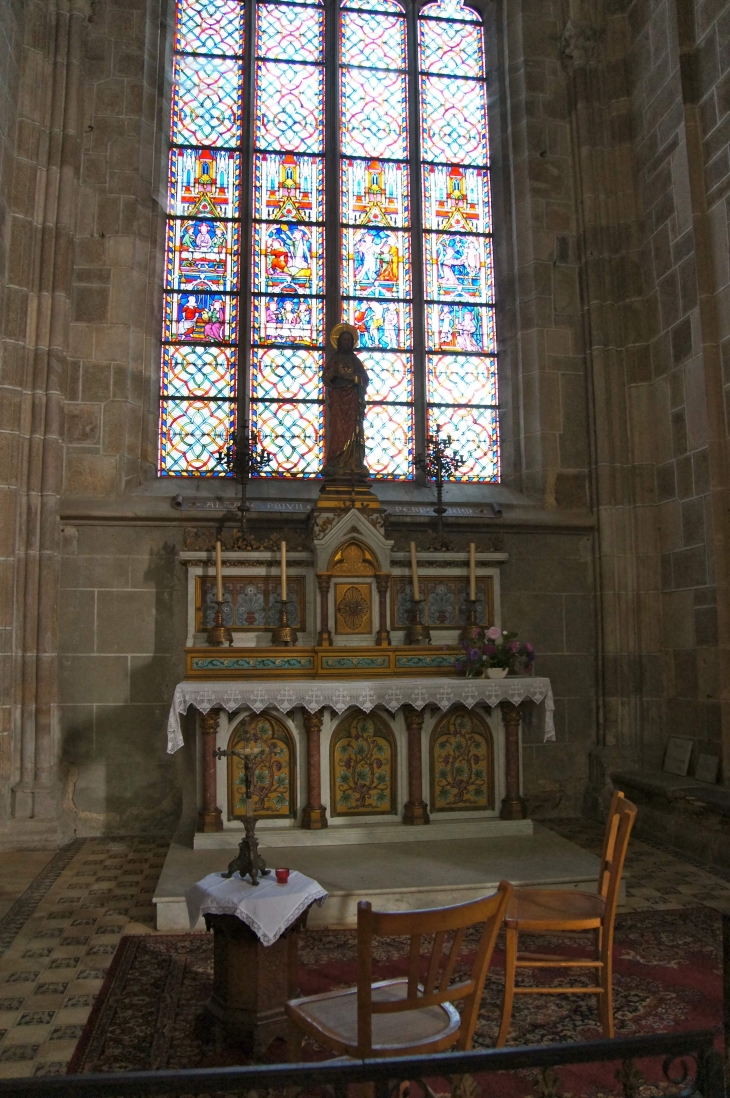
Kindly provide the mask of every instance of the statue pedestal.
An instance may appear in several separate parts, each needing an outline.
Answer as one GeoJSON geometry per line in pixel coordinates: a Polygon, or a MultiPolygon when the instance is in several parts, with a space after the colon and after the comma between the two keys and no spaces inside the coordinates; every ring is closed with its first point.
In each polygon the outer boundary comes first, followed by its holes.
{"type": "Polygon", "coordinates": [[[327,480],[323,484],[315,507],[315,511],[324,511],[357,509],[380,510],[381,504],[377,497],[366,484],[354,484],[350,481],[327,480]]]}

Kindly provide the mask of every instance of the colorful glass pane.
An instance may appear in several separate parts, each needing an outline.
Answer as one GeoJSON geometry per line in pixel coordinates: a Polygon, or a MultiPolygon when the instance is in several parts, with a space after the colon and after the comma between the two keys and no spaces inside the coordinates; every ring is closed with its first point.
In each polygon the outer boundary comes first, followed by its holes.
{"type": "Polygon", "coordinates": [[[413,411],[410,405],[387,404],[367,404],[364,426],[366,451],[366,462],[372,476],[379,478],[391,478],[406,479],[412,475],[413,452],[413,411]]]}
{"type": "Polygon", "coordinates": [[[464,164],[485,165],[487,161],[487,125],[485,84],[481,81],[427,76],[421,76],[422,143],[422,154],[425,160],[464,164]]]}
{"type": "Polygon", "coordinates": [[[256,223],[254,227],[253,280],[253,291],[274,294],[285,294],[308,295],[321,293],[323,286],[322,262],[323,232],[321,228],[299,222],[278,221],[271,223],[256,223]]]}
{"type": "Polygon", "coordinates": [[[434,404],[496,405],[497,399],[496,368],[494,359],[485,356],[445,355],[445,356],[428,356],[428,401],[434,404]]]}
{"type": "Polygon", "coordinates": [[[224,402],[162,400],[160,422],[160,471],[163,475],[182,476],[209,476],[224,475],[225,469],[218,463],[217,456],[230,442],[235,435],[235,403],[224,402]]]}
{"type": "Polygon", "coordinates": [[[323,405],[302,403],[279,404],[251,403],[252,430],[256,433],[262,447],[273,456],[272,464],[264,471],[266,476],[312,477],[319,473],[322,460],[323,418],[323,405]]]}
{"type": "Polygon", "coordinates": [[[322,34],[324,13],[320,10],[306,12],[300,8],[277,4],[261,4],[257,5],[257,27],[256,50],[257,56],[279,60],[320,62],[322,53],[322,34]]]}
{"type": "Polygon", "coordinates": [[[412,361],[411,355],[400,353],[382,353],[362,350],[358,347],[358,353],[368,374],[369,381],[367,396],[368,402],[411,402],[413,398],[412,361]]]}
{"type": "Polygon", "coordinates": [[[424,188],[423,216],[425,228],[456,231],[491,232],[491,219],[489,175],[487,169],[463,168],[459,165],[427,165],[423,170],[424,188]]]}
{"type": "Polygon", "coordinates": [[[237,338],[238,318],[238,299],[236,295],[228,296],[212,293],[200,292],[196,293],[165,293],[164,316],[164,340],[169,341],[194,342],[235,342],[237,338]]]}
{"type": "Polygon", "coordinates": [[[343,0],[340,6],[344,9],[365,10],[384,12],[404,12],[403,6],[395,0],[343,0]]]}
{"type": "Polygon", "coordinates": [[[439,2],[426,5],[420,12],[420,18],[458,20],[470,22],[480,22],[479,17],[474,10],[468,8],[463,4],[463,0],[439,0],[439,2]]]}
{"type": "Polygon", "coordinates": [[[342,219],[345,224],[366,224],[399,227],[407,227],[410,219],[408,199],[408,165],[386,161],[370,160],[343,160],[341,167],[341,185],[342,219]]]}
{"type": "Polygon", "coordinates": [[[170,155],[169,214],[202,217],[236,217],[239,212],[240,190],[240,155],[234,152],[206,149],[172,149],[170,155]]]}
{"type": "Polygon", "coordinates": [[[262,344],[279,343],[309,346],[322,346],[324,314],[322,299],[310,298],[261,296],[253,299],[253,327],[255,341],[262,344]]]}
{"type": "Polygon", "coordinates": [[[427,297],[436,300],[458,300],[488,303],[491,284],[488,274],[490,267],[490,240],[482,236],[453,234],[438,235],[432,233],[425,236],[425,254],[427,297]]]}
{"type": "Polygon", "coordinates": [[[342,262],[342,293],[348,296],[355,296],[387,298],[401,298],[410,296],[410,240],[406,233],[371,227],[343,229],[342,240],[343,247],[342,262]]]}
{"type": "Polygon", "coordinates": [[[411,345],[411,310],[409,305],[403,302],[374,300],[344,300],[343,305],[344,318],[356,327],[359,333],[359,347],[365,349],[409,349],[411,345]]]}
{"type": "Polygon", "coordinates": [[[316,401],[322,399],[322,385],[321,381],[323,358],[322,353],[290,348],[254,349],[252,367],[252,399],[257,400],[301,400],[316,401]]]}
{"type": "Polygon", "coordinates": [[[237,60],[225,58],[203,58],[191,56],[176,56],[174,66],[171,138],[174,143],[217,147],[239,145],[241,136],[241,66],[237,60]]]}
{"type": "Polygon", "coordinates": [[[165,346],[163,352],[162,395],[170,397],[231,400],[235,398],[236,362],[236,349],[227,347],[207,346],[165,346]]]}
{"type": "Polygon", "coordinates": [[[429,19],[422,19],[419,24],[420,48],[420,66],[424,72],[465,77],[483,77],[483,70],[481,40],[481,28],[469,24],[452,22],[435,22],[429,19]]]}
{"type": "Polygon", "coordinates": [[[497,349],[495,332],[494,309],[470,305],[430,304],[427,307],[427,322],[426,343],[429,350],[496,353],[497,349]]]}
{"type": "Polygon", "coordinates": [[[498,413],[496,409],[456,407],[430,407],[428,415],[428,431],[432,435],[437,429],[442,436],[451,435],[456,447],[466,462],[452,478],[457,481],[497,481],[499,477],[499,446],[498,413]]]}
{"type": "Polygon", "coordinates": [[[185,290],[231,291],[238,289],[238,224],[230,222],[179,219],[168,222],[166,288],[185,290]]]}
{"type": "Polygon", "coordinates": [[[238,0],[188,0],[178,4],[175,48],[177,52],[213,54],[240,55],[242,51],[244,5],[238,0]]]}
{"type": "Polygon", "coordinates": [[[399,17],[361,12],[343,13],[342,21],[341,62],[346,65],[366,66],[372,68],[401,69],[405,68],[405,20],[399,17]]]}
{"type": "Polygon", "coordinates": [[[318,153],[323,147],[322,129],[324,84],[322,67],[317,66],[259,61],[256,67],[256,107],[255,146],[262,150],[318,153]]]}
{"type": "Polygon", "coordinates": [[[341,73],[341,146],[344,156],[403,159],[407,156],[406,96],[406,78],[404,73],[362,69],[342,68],[341,73]]]}
{"type": "Polygon", "coordinates": [[[262,219],[271,219],[309,221],[322,221],[324,216],[323,189],[323,163],[321,159],[290,154],[267,152],[255,156],[254,217],[262,219]]]}

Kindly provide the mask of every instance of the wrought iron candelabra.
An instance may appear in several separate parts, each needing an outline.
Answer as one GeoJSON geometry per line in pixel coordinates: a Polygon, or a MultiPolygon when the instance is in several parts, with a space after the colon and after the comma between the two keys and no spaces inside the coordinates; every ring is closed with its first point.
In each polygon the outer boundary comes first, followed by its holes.
{"type": "Polygon", "coordinates": [[[264,752],[265,748],[253,749],[250,737],[242,750],[217,748],[213,753],[217,759],[234,756],[243,761],[244,770],[246,805],[246,813],[243,820],[244,835],[240,842],[237,856],[229,863],[227,871],[221,875],[225,878],[231,878],[237,869],[242,879],[248,874],[253,885],[258,886],[258,875],[266,876],[270,873],[258,850],[258,842],[255,832],[257,820],[253,813],[253,780],[257,760],[264,752]]]}
{"type": "Polygon", "coordinates": [[[426,443],[426,456],[418,455],[415,462],[416,468],[424,471],[428,479],[436,482],[437,502],[434,512],[437,516],[437,533],[433,548],[438,550],[447,551],[453,547],[444,536],[443,517],[447,510],[443,503],[443,488],[444,480],[449,478],[467,462],[457,451],[450,451],[454,439],[449,435],[441,437],[438,425],[433,435],[428,435],[426,443]]]}
{"type": "Polygon", "coordinates": [[[258,446],[256,434],[251,435],[248,422],[244,421],[235,441],[226,448],[217,453],[217,464],[224,466],[228,472],[233,474],[241,487],[241,498],[238,508],[241,515],[241,536],[246,537],[247,514],[251,510],[247,498],[248,484],[252,475],[257,475],[272,463],[273,456],[262,447],[258,446]]]}

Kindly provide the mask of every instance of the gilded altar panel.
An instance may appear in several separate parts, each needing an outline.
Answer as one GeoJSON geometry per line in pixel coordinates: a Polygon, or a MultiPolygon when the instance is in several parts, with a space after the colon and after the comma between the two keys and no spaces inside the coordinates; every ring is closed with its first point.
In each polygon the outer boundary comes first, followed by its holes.
{"type": "MultiPolygon", "coordinates": [[[[421,622],[435,628],[458,628],[467,623],[469,587],[468,579],[463,577],[419,575],[420,594],[423,601],[421,608],[421,622]]],[[[410,576],[394,576],[391,580],[390,617],[390,629],[406,629],[412,623],[413,605],[413,588],[410,576]]],[[[485,627],[494,624],[493,578],[489,576],[476,577],[476,601],[477,623],[485,627]]]]}
{"type": "Polygon", "coordinates": [[[492,733],[485,719],[473,710],[458,706],[447,711],[436,724],[431,734],[430,743],[431,812],[485,809],[493,809],[495,800],[494,781],[494,754],[492,733]]]}
{"type": "MultiPolygon", "coordinates": [[[[257,761],[253,782],[253,814],[264,819],[296,816],[296,755],[292,736],[283,722],[269,713],[248,717],[236,724],[229,739],[228,750],[242,750],[245,742],[257,749],[262,747],[263,753],[257,761]]],[[[243,760],[231,755],[228,759],[228,819],[242,818],[245,814],[245,782],[243,760]]]]}
{"type": "MultiPolygon", "coordinates": [[[[279,625],[281,616],[281,588],[279,576],[224,576],[223,591],[223,624],[230,628],[246,632],[265,630],[279,625]]],[[[213,625],[216,608],[215,600],[216,590],[215,576],[197,576],[196,581],[196,631],[202,631],[213,625]]],[[[306,579],[302,577],[288,577],[286,609],[289,624],[302,631],[306,631],[306,579]]]]}
{"type": "Polygon", "coordinates": [[[370,583],[346,583],[335,583],[335,632],[342,635],[371,634],[373,630],[372,621],[372,588],[370,583]]]}
{"type": "Polygon", "coordinates": [[[333,816],[353,816],[394,814],[396,810],[396,749],[392,730],[383,718],[374,713],[366,714],[360,710],[355,710],[340,722],[332,735],[330,751],[331,763],[331,812],[333,816]]]}

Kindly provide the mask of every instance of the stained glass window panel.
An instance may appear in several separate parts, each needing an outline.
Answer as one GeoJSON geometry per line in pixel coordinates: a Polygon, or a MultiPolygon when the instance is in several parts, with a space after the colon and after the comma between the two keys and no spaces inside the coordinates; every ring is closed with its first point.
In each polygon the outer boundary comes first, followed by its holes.
{"type": "Polygon", "coordinates": [[[423,215],[425,228],[458,231],[491,232],[491,218],[489,176],[487,169],[465,168],[455,165],[429,165],[424,167],[423,215]]]}
{"type": "Polygon", "coordinates": [[[398,227],[408,227],[410,219],[408,196],[408,166],[387,161],[369,160],[342,160],[341,171],[342,218],[345,224],[368,224],[398,227]]]}
{"type": "Polygon", "coordinates": [[[238,270],[239,254],[238,227],[236,223],[201,220],[173,220],[168,224],[167,243],[167,263],[166,284],[168,288],[185,290],[232,291],[238,289],[238,270]]]}
{"type": "Polygon", "coordinates": [[[462,355],[448,355],[444,356],[428,356],[428,400],[435,404],[463,404],[496,405],[497,399],[496,372],[493,358],[462,355]]]}
{"type": "Polygon", "coordinates": [[[256,116],[255,145],[262,150],[285,150],[293,152],[316,153],[322,151],[323,109],[323,72],[321,67],[316,66],[259,61],[256,68],[256,116]]]}
{"type": "Polygon", "coordinates": [[[257,56],[280,60],[320,62],[322,54],[322,34],[324,14],[322,10],[310,10],[293,6],[278,4],[259,4],[257,10],[257,56]]]}
{"type": "Polygon", "coordinates": [[[427,305],[427,349],[432,350],[496,353],[497,349],[495,332],[494,309],[470,305],[431,304],[427,305]]]}
{"type": "Polygon", "coordinates": [[[349,157],[366,156],[376,158],[406,159],[407,153],[406,100],[406,79],[403,73],[374,70],[343,68],[341,72],[341,108],[342,114],[341,143],[342,153],[349,157]]]}
{"type": "Polygon", "coordinates": [[[472,25],[461,23],[434,21],[423,19],[419,23],[421,69],[429,73],[466,77],[482,77],[482,55],[480,30],[472,25]]]}
{"type": "Polygon", "coordinates": [[[411,406],[391,404],[368,404],[364,423],[367,464],[372,476],[379,478],[392,478],[403,479],[412,476],[413,450],[413,412],[411,406]]]}
{"type": "Polygon", "coordinates": [[[405,59],[405,19],[362,12],[343,13],[342,20],[342,64],[365,66],[372,68],[403,69],[405,59]]]}
{"type": "Polygon", "coordinates": [[[319,158],[282,153],[267,152],[255,155],[255,182],[254,217],[261,219],[270,219],[310,221],[322,221],[324,216],[323,173],[323,161],[319,158]]]}
{"type": "Polygon", "coordinates": [[[254,298],[253,308],[254,335],[257,342],[264,344],[277,343],[311,346],[321,346],[323,341],[324,307],[321,299],[300,298],[292,296],[262,296],[254,298]]]}
{"type": "Polygon", "coordinates": [[[404,302],[372,300],[347,300],[343,302],[343,309],[346,320],[355,326],[359,334],[359,349],[409,349],[411,345],[411,310],[409,305],[404,302]]]}
{"type": "Polygon", "coordinates": [[[467,7],[463,4],[463,0],[439,0],[439,3],[432,3],[423,7],[420,13],[420,18],[457,20],[477,23],[481,21],[474,10],[467,7]]]}
{"type": "Polygon", "coordinates": [[[217,460],[217,454],[229,444],[235,433],[235,404],[225,402],[162,400],[161,405],[160,437],[161,441],[160,465],[162,474],[179,476],[223,475],[223,470],[217,460]]]}
{"type": "Polygon", "coordinates": [[[163,369],[162,390],[163,396],[185,398],[232,400],[235,396],[236,366],[236,349],[228,347],[204,346],[165,346],[163,350],[163,369]]]}
{"type": "Polygon", "coordinates": [[[164,338],[168,341],[199,342],[235,342],[238,334],[238,296],[226,296],[214,293],[197,292],[195,293],[165,293],[164,316],[164,338]]]}
{"type": "Polygon", "coordinates": [[[455,481],[495,481],[499,479],[499,445],[498,414],[496,409],[474,408],[459,406],[447,408],[430,406],[428,418],[428,430],[432,435],[437,429],[442,436],[450,434],[460,454],[466,459],[466,464],[453,476],[455,481]]]}
{"type": "Polygon", "coordinates": [[[281,222],[255,224],[253,287],[255,292],[304,295],[319,294],[323,291],[322,265],[323,233],[321,228],[297,222],[281,222]]]}
{"type": "Polygon", "coordinates": [[[239,214],[240,191],[240,154],[228,151],[204,149],[172,149],[170,157],[169,210],[170,215],[224,217],[235,217],[239,214]]]}
{"type": "Polygon", "coordinates": [[[254,400],[300,400],[317,401],[323,397],[321,377],[323,362],[322,353],[290,348],[275,348],[266,350],[258,348],[254,350],[252,368],[252,396],[254,400]]]}
{"type": "Polygon", "coordinates": [[[190,56],[177,56],[175,60],[173,83],[174,88],[171,137],[173,142],[179,144],[204,145],[211,147],[238,145],[241,138],[241,66],[237,60],[226,58],[205,58],[190,56]]]}
{"type": "Polygon", "coordinates": [[[371,402],[380,402],[393,401],[410,403],[413,399],[412,359],[410,355],[394,353],[381,353],[357,349],[368,374],[369,380],[366,399],[371,402]]]}
{"type": "Polygon", "coordinates": [[[262,447],[273,455],[273,463],[264,471],[266,476],[312,477],[320,472],[323,432],[323,404],[291,403],[272,404],[256,403],[251,406],[252,428],[262,447]]]}
{"type": "Polygon", "coordinates": [[[242,54],[244,5],[238,0],[188,0],[178,4],[175,48],[177,52],[235,55],[242,54]]]}
{"type": "Polygon", "coordinates": [[[485,86],[482,81],[426,76],[421,77],[422,142],[422,154],[425,160],[472,165],[483,165],[487,163],[486,140],[487,127],[485,86]]]}
{"type": "Polygon", "coordinates": [[[484,303],[490,300],[489,294],[492,287],[490,245],[488,238],[474,235],[446,234],[425,234],[427,297],[436,300],[470,301],[484,303]]]}
{"type": "Polygon", "coordinates": [[[407,234],[373,227],[362,227],[343,230],[342,283],[342,293],[349,296],[364,296],[382,298],[401,298],[410,296],[410,242],[407,234]]]}
{"type": "Polygon", "coordinates": [[[343,0],[341,7],[345,9],[374,11],[383,12],[398,12],[403,13],[404,10],[401,4],[394,0],[343,0]]]}

